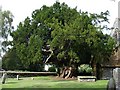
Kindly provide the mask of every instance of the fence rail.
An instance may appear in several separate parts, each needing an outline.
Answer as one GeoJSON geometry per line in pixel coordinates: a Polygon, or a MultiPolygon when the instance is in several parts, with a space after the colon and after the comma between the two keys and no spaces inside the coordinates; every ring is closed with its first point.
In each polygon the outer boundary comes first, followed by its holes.
{"type": "Polygon", "coordinates": [[[0,71],[0,74],[7,73],[9,75],[22,75],[31,76],[34,75],[32,76],[36,75],[34,76],[39,75],[57,75],[57,73],[55,72],[29,72],[17,71],[0,71]]]}

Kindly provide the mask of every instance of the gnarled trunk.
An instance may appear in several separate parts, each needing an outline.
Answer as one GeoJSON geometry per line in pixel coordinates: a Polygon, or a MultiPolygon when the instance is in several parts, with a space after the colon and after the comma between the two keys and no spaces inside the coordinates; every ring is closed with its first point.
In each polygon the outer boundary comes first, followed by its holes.
{"type": "Polygon", "coordinates": [[[61,67],[60,73],[60,77],[63,78],[68,79],[69,78],[73,78],[75,75],[76,69],[70,66],[66,66],[62,68],[61,67]]]}

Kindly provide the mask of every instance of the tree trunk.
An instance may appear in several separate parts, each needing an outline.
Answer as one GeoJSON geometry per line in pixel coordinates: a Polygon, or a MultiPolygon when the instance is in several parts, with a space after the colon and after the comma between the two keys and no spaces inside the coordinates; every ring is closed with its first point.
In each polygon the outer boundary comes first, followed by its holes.
{"type": "Polygon", "coordinates": [[[93,75],[96,76],[96,64],[94,64],[93,67],[93,75]]]}
{"type": "Polygon", "coordinates": [[[93,71],[92,75],[96,76],[97,75],[96,70],[96,66],[95,57],[93,57],[90,63],[93,70],[93,71]]]}
{"type": "Polygon", "coordinates": [[[96,65],[96,76],[99,81],[101,77],[101,71],[102,73],[101,68],[101,66],[98,62],[96,65]]]}
{"type": "Polygon", "coordinates": [[[69,79],[67,78],[71,78],[76,75],[75,74],[74,72],[76,71],[76,69],[70,66],[71,67],[67,67],[67,66],[63,68],[60,70],[60,77],[62,78],[69,79]]]}
{"type": "Polygon", "coordinates": [[[101,77],[101,68],[99,63],[96,63],[95,65],[95,62],[92,68],[93,68],[93,75],[96,76],[97,79],[99,80],[101,77]]]}

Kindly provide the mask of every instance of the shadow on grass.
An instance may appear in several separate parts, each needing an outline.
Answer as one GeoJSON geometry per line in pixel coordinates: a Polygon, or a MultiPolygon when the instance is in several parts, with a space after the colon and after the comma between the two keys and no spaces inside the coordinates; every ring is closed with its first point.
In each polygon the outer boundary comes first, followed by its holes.
{"type": "Polygon", "coordinates": [[[8,84],[14,84],[18,82],[8,82],[3,85],[8,84]]]}
{"type": "Polygon", "coordinates": [[[19,83],[17,82],[24,79],[18,79],[20,80],[9,82],[11,81],[9,81],[4,84],[12,84],[19,83]]]}

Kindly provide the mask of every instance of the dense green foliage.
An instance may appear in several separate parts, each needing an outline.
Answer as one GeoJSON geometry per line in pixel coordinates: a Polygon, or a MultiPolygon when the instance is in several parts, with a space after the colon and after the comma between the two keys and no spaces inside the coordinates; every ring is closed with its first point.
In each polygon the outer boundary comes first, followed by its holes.
{"type": "Polygon", "coordinates": [[[22,66],[21,62],[18,57],[16,53],[15,49],[10,49],[4,56],[2,59],[2,66],[4,69],[13,70],[20,70],[18,69],[22,68],[22,66]]]}
{"type": "Polygon", "coordinates": [[[101,12],[98,16],[98,14],[93,14],[86,12],[79,11],[79,13],[74,7],[73,9],[69,7],[64,3],[60,4],[61,3],[57,2],[52,6],[48,7],[44,5],[44,6],[37,10],[33,11],[31,20],[28,16],[24,21],[24,22],[20,23],[16,31],[10,34],[13,38],[12,46],[15,51],[16,56],[20,62],[22,69],[30,70],[34,70],[37,71],[37,70],[40,66],[44,65],[44,62],[48,56],[49,55],[42,51],[43,48],[46,48],[46,45],[50,45],[50,47],[53,51],[53,55],[52,56],[48,62],[54,64],[58,67],[69,66],[73,66],[78,67],[80,64],[85,63],[91,64],[99,62],[100,63],[109,58],[112,52],[112,50],[114,46],[114,40],[108,35],[104,35],[101,31],[107,27],[100,25],[104,22],[108,22],[107,16],[109,15],[109,11],[103,12],[105,13],[101,12]]]}
{"type": "Polygon", "coordinates": [[[78,67],[78,71],[81,76],[82,74],[85,75],[85,74],[88,75],[88,74],[91,75],[92,75],[93,71],[91,66],[88,64],[82,64],[78,67]]]}
{"type": "Polygon", "coordinates": [[[53,66],[51,67],[49,67],[48,70],[50,72],[56,72],[56,68],[53,66]]]}
{"type": "Polygon", "coordinates": [[[29,70],[33,70],[33,71],[35,70],[40,71],[39,68],[42,67],[43,63],[42,60],[41,49],[43,44],[43,40],[41,40],[42,36],[40,39],[40,34],[36,31],[40,31],[38,30],[34,27],[34,23],[33,21],[33,26],[30,25],[30,19],[28,18],[26,18],[24,22],[24,24],[20,23],[16,31],[12,33],[13,39],[13,47],[15,48],[17,55],[19,58],[22,64],[23,69],[29,70]]]}

